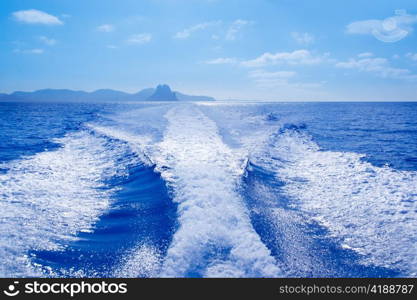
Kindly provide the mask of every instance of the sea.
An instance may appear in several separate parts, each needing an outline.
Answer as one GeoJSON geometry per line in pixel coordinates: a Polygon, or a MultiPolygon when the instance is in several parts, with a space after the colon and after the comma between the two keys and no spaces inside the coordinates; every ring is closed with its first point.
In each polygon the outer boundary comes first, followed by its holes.
{"type": "Polygon", "coordinates": [[[65,103],[0,103],[0,277],[398,277],[417,277],[417,103],[286,103],[215,101],[209,102],[65,103]]]}

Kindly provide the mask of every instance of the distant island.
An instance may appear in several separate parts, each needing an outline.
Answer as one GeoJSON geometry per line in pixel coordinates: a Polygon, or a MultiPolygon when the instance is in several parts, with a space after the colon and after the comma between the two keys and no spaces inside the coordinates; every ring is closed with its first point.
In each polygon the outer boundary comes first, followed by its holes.
{"type": "Polygon", "coordinates": [[[27,92],[17,91],[10,94],[0,94],[0,101],[5,102],[15,101],[28,102],[108,102],[131,101],[214,101],[214,98],[206,96],[199,96],[187,95],[176,91],[172,91],[170,87],[164,83],[154,88],[147,88],[133,94],[123,92],[109,89],[102,89],[92,92],[78,91],[63,89],[44,89],[31,92],[27,92]]]}

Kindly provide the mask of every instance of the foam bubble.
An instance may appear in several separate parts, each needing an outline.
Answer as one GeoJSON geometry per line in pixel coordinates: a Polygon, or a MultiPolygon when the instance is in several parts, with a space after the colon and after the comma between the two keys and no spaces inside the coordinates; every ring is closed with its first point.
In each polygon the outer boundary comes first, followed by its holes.
{"type": "Polygon", "coordinates": [[[137,154],[142,162],[147,165],[151,165],[152,163],[151,158],[146,154],[150,151],[148,149],[154,142],[154,138],[150,135],[145,133],[143,134],[134,134],[127,131],[121,130],[113,127],[96,125],[97,124],[87,124],[87,127],[99,134],[128,143],[130,150],[137,154]]]}
{"type": "Polygon", "coordinates": [[[320,151],[319,147],[305,134],[291,130],[287,130],[280,135],[276,136],[265,153],[259,156],[257,162],[274,171],[279,180],[285,182],[284,191],[295,200],[294,205],[313,215],[317,221],[328,228],[332,236],[341,240],[342,247],[353,250],[362,255],[361,262],[366,265],[374,265],[402,270],[406,276],[417,276],[416,256],[417,248],[417,171],[399,171],[386,167],[376,167],[362,159],[363,155],[355,153],[320,151]]]}
{"type": "Polygon", "coordinates": [[[159,273],[162,260],[162,254],[156,249],[150,245],[144,244],[139,244],[133,249],[129,251],[123,257],[121,261],[120,265],[114,273],[114,277],[124,278],[147,277],[157,277],[158,273],[159,273]]]}
{"type": "Polygon", "coordinates": [[[238,184],[246,163],[245,156],[233,151],[222,142],[214,122],[207,118],[196,106],[182,105],[174,108],[165,115],[168,124],[163,141],[156,145],[152,158],[157,164],[157,168],[172,190],[174,199],[178,204],[178,218],[179,226],[163,264],[161,275],[169,277],[195,276],[216,277],[249,277],[262,276],[269,277],[280,276],[280,271],[270,253],[252,227],[245,205],[237,190],[238,184]]]}
{"type": "Polygon", "coordinates": [[[76,239],[76,234],[81,231],[90,231],[94,223],[103,212],[108,208],[113,190],[106,188],[105,181],[113,176],[124,172],[122,163],[116,161],[117,157],[122,156],[126,149],[121,145],[115,144],[107,145],[105,139],[97,137],[87,132],[76,132],[54,141],[63,146],[55,151],[48,151],[5,164],[1,167],[7,169],[6,174],[0,174],[0,209],[2,213],[0,220],[0,256],[7,258],[0,267],[0,276],[40,276],[39,272],[33,268],[27,255],[29,250],[61,250],[67,242],[76,239]]]}

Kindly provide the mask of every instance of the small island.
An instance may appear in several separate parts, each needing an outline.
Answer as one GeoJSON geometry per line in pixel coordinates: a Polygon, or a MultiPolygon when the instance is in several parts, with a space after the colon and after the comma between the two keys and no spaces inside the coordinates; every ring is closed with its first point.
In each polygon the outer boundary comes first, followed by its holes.
{"type": "Polygon", "coordinates": [[[189,95],[174,91],[166,84],[160,84],[155,88],[147,88],[133,94],[109,89],[101,89],[91,92],[69,90],[67,89],[44,89],[31,92],[18,91],[8,94],[0,94],[0,102],[74,102],[103,102],[148,101],[215,101],[214,97],[189,95]]]}

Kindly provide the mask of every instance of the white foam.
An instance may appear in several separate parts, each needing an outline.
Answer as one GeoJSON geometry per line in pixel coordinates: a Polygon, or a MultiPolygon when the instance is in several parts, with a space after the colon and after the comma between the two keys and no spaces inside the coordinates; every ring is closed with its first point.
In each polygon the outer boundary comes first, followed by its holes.
{"type": "Polygon", "coordinates": [[[147,165],[151,165],[152,162],[147,153],[149,153],[149,147],[153,147],[152,146],[154,142],[154,138],[150,135],[146,133],[142,134],[133,134],[128,131],[126,131],[107,126],[102,126],[94,124],[87,124],[87,127],[99,134],[115,139],[122,141],[127,142],[130,149],[132,151],[140,157],[141,162],[147,165]]]}
{"type": "Polygon", "coordinates": [[[156,104],[152,102],[147,104],[139,109],[130,110],[113,115],[107,116],[105,117],[112,121],[107,124],[88,123],[86,126],[99,134],[128,143],[128,145],[133,152],[140,156],[143,163],[149,164],[153,164],[153,163],[149,154],[153,151],[154,146],[161,138],[167,122],[163,116],[173,105],[169,103],[164,103],[156,104]]]}
{"type": "Polygon", "coordinates": [[[252,227],[247,211],[237,189],[245,164],[245,156],[233,151],[222,142],[214,122],[207,118],[196,106],[183,104],[173,108],[165,116],[169,123],[163,141],[156,145],[152,158],[157,164],[157,168],[173,191],[174,201],[178,203],[178,215],[179,227],[169,248],[163,264],[161,275],[169,277],[181,277],[193,272],[208,277],[252,277],[259,276],[272,277],[282,275],[270,253],[252,227]]]}
{"type": "Polygon", "coordinates": [[[153,277],[157,277],[159,273],[162,261],[162,256],[160,252],[155,248],[150,245],[146,244],[139,244],[133,249],[129,251],[122,258],[119,266],[114,273],[114,276],[120,278],[129,278],[146,277],[148,278],[153,277]]]}
{"type": "Polygon", "coordinates": [[[30,260],[27,255],[29,250],[59,250],[65,245],[66,241],[74,240],[77,233],[81,231],[90,231],[94,223],[103,212],[108,208],[113,190],[105,189],[105,180],[124,172],[123,164],[115,160],[126,150],[120,145],[113,144],[109,146],[104,139],[96,137],[86,132],[77,132],[56,140],[62,147],[56,150],[39,153],[33,156],[10,162],[2,166],[9,170],[4,174],[0,174],[0,208],[1,212],[0,221],[0,256],[4,258],[0,268],[0,276],[24,276],[41,275],[32,268],[30,260]]]}
{"type": "Polygon", "coordinates": [[[417,276],[417,172],[411,171],[400,171],[385,167],[376,167],[369,163],[362,160],[363,154],[323,151],[307,135],[292,131],[286,131],[274,141],[273,147],[268,148],[268,153],[261,153],[257,162],[276,171],[276,176],[286,184],[284,189],[288,195],[295,199],[295,205],[307,212],[313,213],[317,221],[326,226],[334,237],[341,239],[343,247],[354,250],[362,255],[361,262],[366,265],[374,265],[402,270],[406,276],[417,276]]]}

